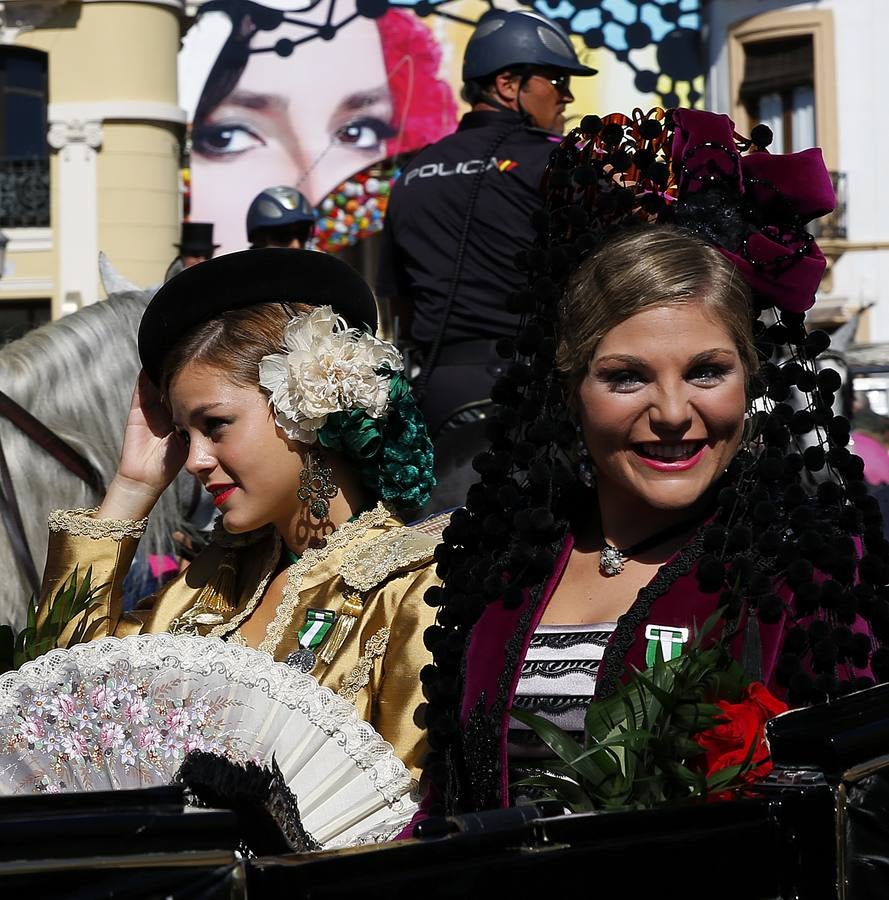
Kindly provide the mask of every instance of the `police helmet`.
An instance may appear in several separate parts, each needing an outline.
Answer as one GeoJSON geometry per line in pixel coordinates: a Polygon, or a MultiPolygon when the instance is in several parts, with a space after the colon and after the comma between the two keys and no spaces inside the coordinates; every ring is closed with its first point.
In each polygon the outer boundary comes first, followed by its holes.
{"type": "Polygon", "coordinates": [[[596,74],[597,70],[584,65],[578,59],[571,43],[564,31],[552,21],[541,14],[528,10],[509,11],[495,10],[483,17],[470,38],[465,51],[462,74],[464,82],[479,80],[513,66],[526,65],[553,67],[575,75],[583,76],[596,74]]]}
{"type": "Polygon", "coordinates": [[[264,228],[276,228],[301,224],[315,225],[316,212],[305,196],[294,188],[287,186],[277,186],[265,189],[254,198],[247,213],[246,224],[248,239],[252,241],[256,232],[264,228]]]}

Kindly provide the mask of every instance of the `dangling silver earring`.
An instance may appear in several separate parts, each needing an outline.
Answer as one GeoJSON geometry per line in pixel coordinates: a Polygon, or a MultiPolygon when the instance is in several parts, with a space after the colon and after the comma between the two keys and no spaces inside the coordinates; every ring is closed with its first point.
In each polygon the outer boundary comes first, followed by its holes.
{"type": "Polygon", "coordinates": [[[595,487],[595,473],[588,449],[585,443],[580,425],[577,425],[577,454],[578,460],[577,471],[578,477],[582,484],[589,488],[595,487]]]}
{"type": "Polygon", "coordinates": [[[297,496],[302,502],[309,503],[309,510],[312,516],[319,520],[325,520],[329,518],[330,505],[328,501],[337,495],[339,489],[333,479],[332,469],[326,465],[324,460],[320,453],[310,450],[306,452],[305,464],[300,474],[300,486],[297,491],[297,496]]]}

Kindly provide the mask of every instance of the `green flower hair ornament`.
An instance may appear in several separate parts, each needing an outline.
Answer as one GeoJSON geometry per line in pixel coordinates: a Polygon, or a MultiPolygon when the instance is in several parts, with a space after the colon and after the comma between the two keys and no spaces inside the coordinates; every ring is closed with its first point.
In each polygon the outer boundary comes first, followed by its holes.
{"type": "MultiPolygon", "coordinates": [[[[331,413],[317,433],[317,440],[321,446],[341,453],[355,465],[365,486],[378,498],[404,509],[417,509],[425,505],[435,484],[433,472],[434,457],[432,444],[408,383],[401,373],[391,373],[387,411],[376,419],[363,409],[348,410],[331,413]]],[[[378,374],[387,374],[385,369],[378,374]]]]}

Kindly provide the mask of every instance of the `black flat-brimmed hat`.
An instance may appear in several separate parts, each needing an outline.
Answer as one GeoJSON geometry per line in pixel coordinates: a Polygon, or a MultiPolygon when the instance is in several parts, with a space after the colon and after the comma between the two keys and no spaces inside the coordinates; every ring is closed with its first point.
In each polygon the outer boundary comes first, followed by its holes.
{"type": "Polygon", "coordinates": [[[351,326],[375,332],[378,321],[376,304],[372,291],[362,277],[348,265],[332,256],[315,251],[279,248],[262,248],[227,254],[195,265],[181,272],[163,285],[148,304],[139,328],[138,349],[143,368],[154,384],[160,383],[163,360],[171,348],[192,329],[226,311],[269,302],[303,303],[315,306],[328,305],[351,326]]]}

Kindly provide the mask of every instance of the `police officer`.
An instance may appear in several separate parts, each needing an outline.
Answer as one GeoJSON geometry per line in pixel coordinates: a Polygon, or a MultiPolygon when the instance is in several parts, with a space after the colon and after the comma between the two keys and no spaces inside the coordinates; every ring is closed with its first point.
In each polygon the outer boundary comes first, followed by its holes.
{"type": "Polygon", "coordinates": [[[316,221],[316,212],[305,196],[295,189],[287,186],[278,186],[265,189],[252,200],[246,219],[246,229],[251,248],[277,247],[299,249],[304,248],[313,235],[316,221]]]}
{"type": "Polygon", "coordinates": [[[478,426],[500,366],[495,347],[498,337],[515,335],[518,318],[507,310],[507,296],[522,286],[523,276],[512,266],[516,252],[531,245],[534,235],[529,216],[539,205],[539,186],[546,163],[564,128],[566,105],[573,101],[569,77],[595,74],[595,70],[581,64],[563,30],[535,11],[493,11],[482,18],[467,45],[463,65],[463,97],[471,106],[455,133],[422,150],[408,164],[393,189],[385,223],[376,293],[388,298],[403,338],[408,334],[419,349],[422,371],[415,386],[436,445],[441,489],[433,500],[440,505],[462,503],[466,488],[475,478],[470,466],[472,456],[484,447],[483,426],[478,426]],[[445,432],[458,425],[461,437],[449,439],[445,432]]]}

